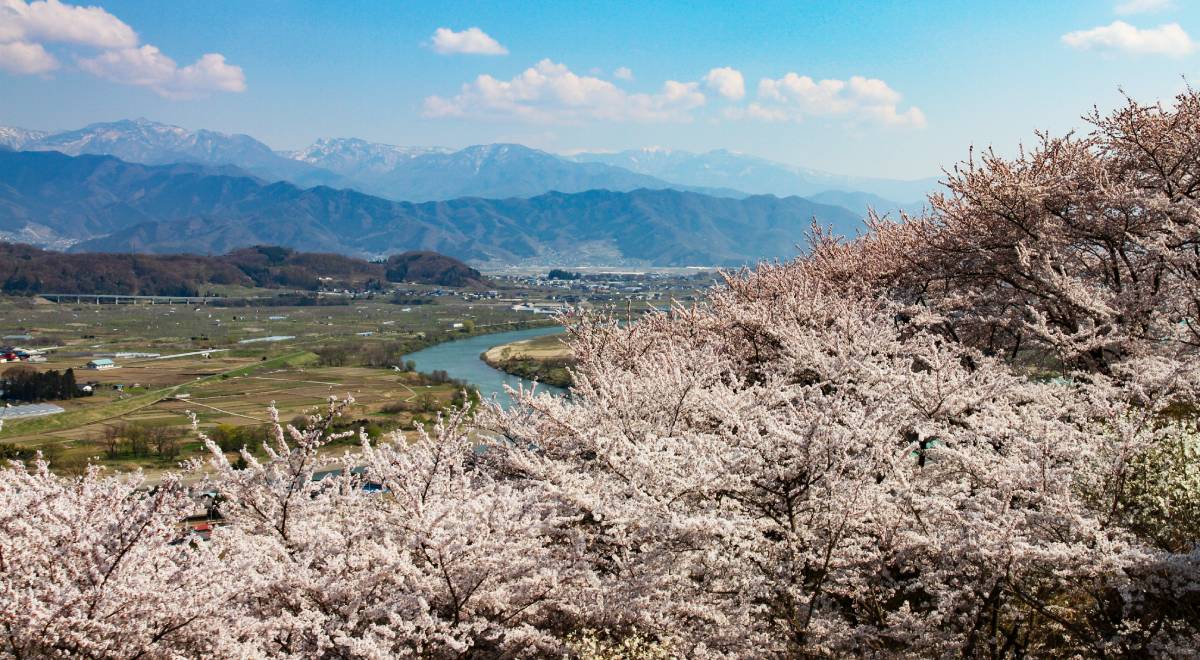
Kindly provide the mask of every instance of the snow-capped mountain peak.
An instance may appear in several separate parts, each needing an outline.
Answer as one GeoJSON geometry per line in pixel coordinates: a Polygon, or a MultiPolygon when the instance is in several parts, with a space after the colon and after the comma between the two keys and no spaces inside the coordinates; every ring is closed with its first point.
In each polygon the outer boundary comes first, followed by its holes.
{"type": "Polygon", "coordinates": [[[362,174],[376,174],[390,171],[403,162],[422,156],[435,153],[449,153],[450,150],[438,147],[412,147],[370,142],[356,138],[320,138],[311,145],[301,150],[285,153],[289,158],[334,171],[347,176],[362,174]]]}
{"type": "Polygon", "coordinates": [[[25,146],[48,136],[50,133],[46,131],[34,130],[12,127],[0,126],[0,146],[6,147],[11,149],[18,150],[25,148],[25,146]]]}

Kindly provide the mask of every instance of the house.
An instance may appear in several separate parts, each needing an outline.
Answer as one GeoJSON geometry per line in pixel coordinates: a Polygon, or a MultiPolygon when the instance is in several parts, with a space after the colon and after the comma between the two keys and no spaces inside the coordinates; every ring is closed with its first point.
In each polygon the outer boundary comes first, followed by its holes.
{"type": "Polygon", "coordinates": [[[117,366],[110,358],[98,358],[88,362],[86,366],[87,369],[96,370],[103,370],[117,368],[117,366]]]}

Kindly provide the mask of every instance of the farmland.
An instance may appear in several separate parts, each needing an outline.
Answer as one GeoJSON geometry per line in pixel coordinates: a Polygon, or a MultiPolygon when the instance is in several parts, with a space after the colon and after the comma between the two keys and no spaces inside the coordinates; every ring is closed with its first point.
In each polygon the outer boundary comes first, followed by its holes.
{"type": "MultiPolygon", "coordinates": [[[[74,370],[76,381],[92,390],[86,396],[54,402],[65,410],[59,414],[8,420],[0,431],[0,457],[28,459],[40,450],[59,472],[78,472],[91,463],[157,473],[177,468],[181,460],[208,455],[191,427],[190,414],[235,460],[238,447],[259,448],[265,436],[272,402],[285,422],[313,411],[333,397],[356,399],[344,417],[345,427],[375,434],[397,430],[410,435],[448,405],[460,403],[465,384],[451,382],[442,374],[418,374],[406,369],[404,355],[452,339],[556,323],[550,314],[530,312],[530,308],[561,309],[566,305],[639,312],[698,295],[703,284],[692,273],[617,277],[613,280],[551,281],[528,275],[498,275],[494,291],[415,285],[389,292],[313,293],[250,289],[224,292],[234,298],[190,304],[98,304],[84,297],[55,304],[39,297],[0,297],[0,344],[43,351],[45,362],[20,364],[20,369],[74,370]],[[117,368],[98,370],[83,368],[93,359],[111,360],[117,368]]],[[[511,348],[499,367],[548,383],[567,383],[566,357],[556,338],[511,348]]]]}
{"type": "Polygon", "coordinates": [[[462,385],[402,370],[401,356],[418,348],[455,337],[552,321],[512,312],[506,304],[445,295],[434,304],[401,305],[374,299],[353,299],[337,305],[294,307],[226,307],[162,305],[51,304],[28,298],[0,298],[0,343],[15,343],[45,350],[46,361],[32,366],[42,370],[74,369],[79,383],[88,385],[92,395],[58,402],[66,411],[57,415],[8,421],[0,432],[5,454],[26,458],[41,450],[59,470],[71,471],[96,461],[121,469],[141,468],[153,472],[175,468],[179,461],[206,453],[190,427],[189,412],[206,432],[237,430],[253,449],[265,435],[269,407],[273,402],[285,422],[312,411],[333,396],[356,400],[344,419],[374,434],[398,429],[409,433],[461,397],[462,385]],[[155,437],[166,435],[165,450],[139,446],[125,437],[143,432],[155,437]],[[110,355],[119,368],[96,370],[82,368],[89,360],[110,355]]]}

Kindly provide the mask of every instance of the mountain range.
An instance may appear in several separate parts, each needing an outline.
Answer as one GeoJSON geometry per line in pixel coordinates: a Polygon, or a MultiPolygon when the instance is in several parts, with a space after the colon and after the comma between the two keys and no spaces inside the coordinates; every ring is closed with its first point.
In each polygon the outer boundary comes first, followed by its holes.
{"type": "Polygon", "coordinates": [[[827,202],[844,203],[861,216],[867,203],[886,209],[921,207],[919,201],[938,186],[934,178],[909,181],[843,176],[787,165],[722,149],[701,154],[653,148],[615,153],[582,153],[566,157],[515,144],[477,145],[458,150],[435,147],[407,147],[375,143],[353,138],[326,138],[298,151],[276,151],[250,136],[205,130],[193,131],[143,119],[92,124],[81,129],[57,133],[0,127],[0,145],[19,150],[59,151],[69,155],[110,155],[129,162],[154,165],[184,163],[236,167],[267,182],[286,181],[304,188],[319,185],[353,189],[398,201],[435,201],[466,197],[530,197],[553,191],[571,193],[593,190],[632,191],[640,188],[685,190],[726,197],[743,197],[753,194],[816,196],[836,192],[827,202]]]}
{"type": "MultiPolygon", "coordinates": [[[[142,119],[93,124],[81,129],[57,133],[11,128],[0,129],[0,143],[18,150],[57,151],[70,155],[110,155],[129,162],[153,165],[180,163],[233,166],[268,182],[285,181],[304,187],[320,185],[353,189],[399,201],[429,201],[468,197],[529,197],[551,191],[576,192],[597,189],[627,191],[642,188],[690,188],[601,163],[577,163],[546,152],[514,144],[477,145],[456,151],[434,147],[398,147],[349,138],[321,139],[304,150],[277,152],[251,136],[203,130],[195,131],[142,119]]],[[[721,191],[734,196],[745,196],[735,191],[721,191]]]]}
{"type": "Polygon", "coordinates": [[[29,130],[20,128],[0,126],[0,147],[11,149],[21,149],[25,146],[50,135],[50,133],[46,131],[29,130]]]}
{"type": "Polygon", "coordinates": [[[181,164],[151,165],[127,162],[111,156],[70,156],[51,151],[0,151],[0,238],[81,251],[221,254],[246,245],[273,244],[298,249],[374,257],[412,250],[431,250],[480,264],[606,265],[742,265],[765,259],[792,257],[813,219],[842,233],[853,233],[860,224],[860,214],[798,197],[752,196],[739,199],[668,189],[596,190],[574,193],[551,192],[528,198],[485,199],[472,197],[425,203],[398,202],[352,190],[319,186],[305,188],[283,181],[270,182],[230,165],[181,164]]]}
{"type": "Polygon", "coordinates": [[[350,182],[327,170],[276,153],[263,143],[247,135],[237,134],[232,135],[206,130],[191,131],[178,127],[140,119],[93,124],[81,129],[57,133],[11,129],[16,139],[10,147],[23,150],[56,151],[70,155],[109,155],[131,162],[153,165],[181,163],[234,166],[249,174],[268,180],[286,180],[302,186],[324,185],[347,186],[350,182]]]}
{"type": "MultiPolygon", "coordinates": [[[[576,163],[542,151],[515,144],[493,144],[473,146],[456,151],[437,148],[403,147],[371,143],[356,139],[323,139],[303,151],[286,154],[299,161],[334,172],[352,182],[352,188],[391,199],[417,202],[452,199],[459,197],[529,197],[552,191],[572,193],[596,189],[627,191],[638,189],[691,189],[653,177],[601,163],[576,163]]],[[[745,196],[737,191],[715,191],[734,196],[745,196]]]]}
{"type": "Polygon", "coordinates": [[[730,188],[753,194],[797,195],[809,197],[825,192],[864,193],[895,205],[891,200],[897,200],[919,208],[919,201],[938,187],[937,178],[901,180],[848,176],[788,165],[723,149],[699,154],[690,152],[652,147],[611,153],[578,153],[571,157],[577,162],[601,163],[666,180],[688,185],[730,188]]]}

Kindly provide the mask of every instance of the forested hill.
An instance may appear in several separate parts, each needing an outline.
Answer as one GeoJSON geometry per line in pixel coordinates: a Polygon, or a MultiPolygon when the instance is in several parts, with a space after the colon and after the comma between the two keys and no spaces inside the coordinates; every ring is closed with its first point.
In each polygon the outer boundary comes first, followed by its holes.
{"type": "Polygon", "coordinates": [[[423,249],[482,263],[524,263],[580,265],[743,265],[766,259],[793,257],[813,218],[849,236],[862,226],[859,215],[840,207],[816,203],[800,197],[755,196],[737,200],[671,190],[555,192],[528,199],[467,198],[417,204],[391,201],[353,191],[321,187],[302,189],[287,183],[269,183],[247,176],[234,176],[195,166],[151,166],[128,163],[108,156],[68,156],[53,152],[0,152],[0,236],[48,247],[71,246],[72,251],[222,254],[244,246],[267,244],[369,257],[423,249]]]}
{"type": "Polygon", "coordinates": [[[258,246],[237,250],[221,256],[86,253],[64,254],[21,244],[0,243],[0,291],[12,294],[65,293],[145,295],[201,295],[216,285],[296,289],[314,291],[323,288],[382,288],[389,282],[411,282],[455,287],[484,285],[485,281],[480,272],[455,259],[431,252],[411,252],[393,256],[382,262],[371,262],[338,254],[297,252],[283,247],[258,246]]]}

